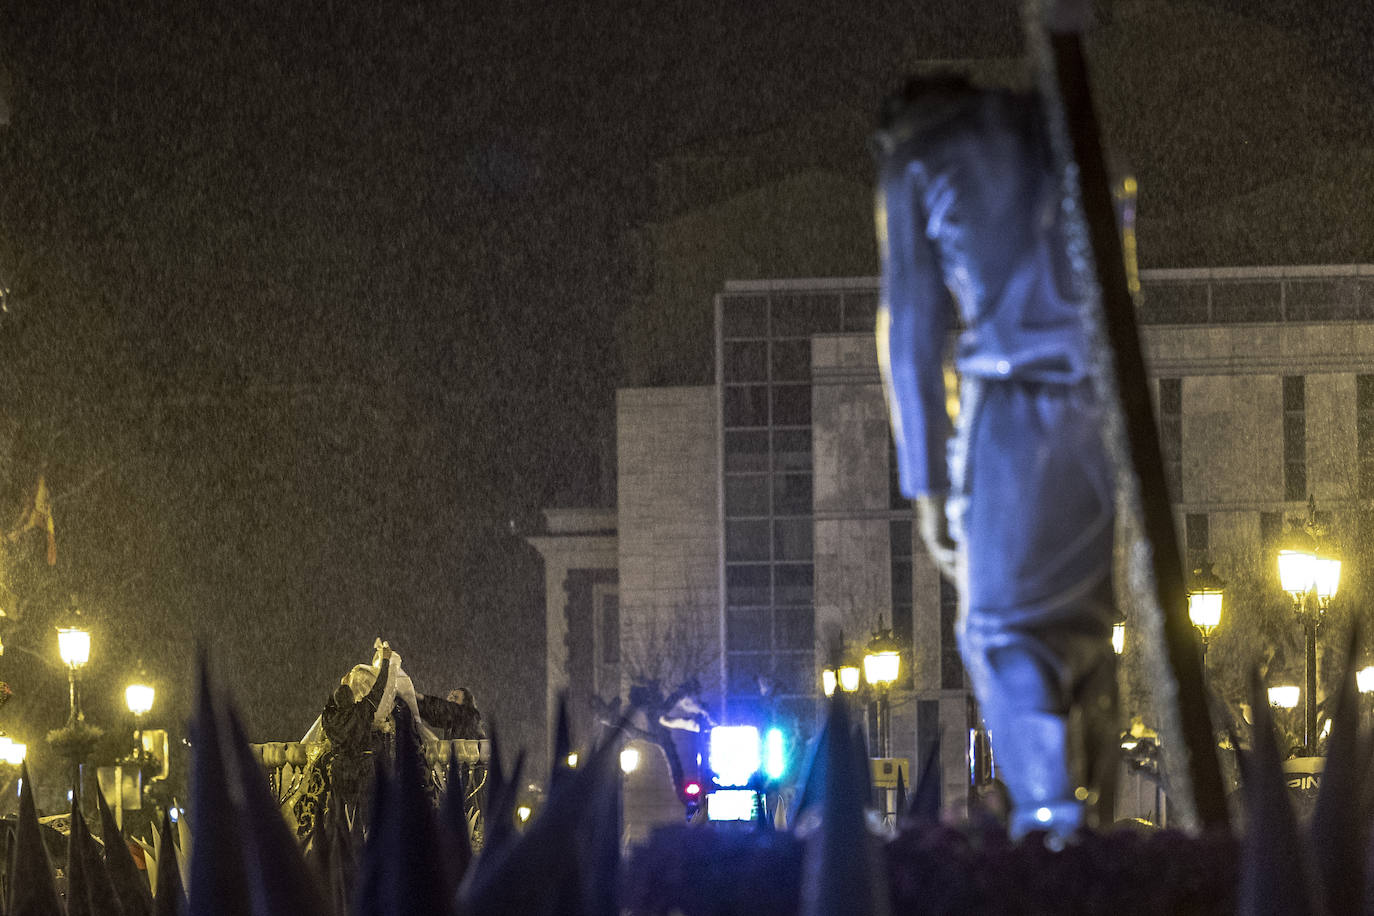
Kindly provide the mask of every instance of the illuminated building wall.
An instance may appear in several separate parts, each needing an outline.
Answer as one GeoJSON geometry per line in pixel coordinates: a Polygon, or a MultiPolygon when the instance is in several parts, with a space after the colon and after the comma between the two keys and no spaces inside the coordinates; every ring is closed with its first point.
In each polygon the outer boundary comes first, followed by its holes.
{"type": "MultiPolygon", "coordinates": [[[[814,723],[825,628],[837,623],[852,644],[861,645],[877,621],[892,626],[907,645],[908,692],[893,711],[893,753],[918,759],[941,734],[945,798],[956,803],[966,782],[965,747],[970,711],[954,640],[955,594],[939,578],[912,531],[910,506],[893,492],[890,440],[871,333],[878,284],[874,278],[727,282],[716,298],[715,386],[628,389],[619,394],[619,605],[623,661],[644,608],[688,608],[696,629],[717,632],[719,710],[735,722],[780,715],[814,723]]],[[[1143,270],[1139,321],[1160,423],[1161,443],[1181,540],[1192,560],[1207,555],[1225,580],[1267,576],[1268,555],[1288,520],[1303,515],[1306,492],[1314,495],[1346,560],[1344,601],[1374,601],[1374,266],[1143,270]]]]}

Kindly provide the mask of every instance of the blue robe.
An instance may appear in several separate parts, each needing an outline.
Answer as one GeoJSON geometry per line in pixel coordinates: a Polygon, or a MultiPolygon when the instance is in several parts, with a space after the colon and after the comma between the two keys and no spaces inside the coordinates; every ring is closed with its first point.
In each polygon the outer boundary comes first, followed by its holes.
{"type": "Polygon", "coordinates": [[[907,497],[947,497],[951,533],[959,545],[960,649],[991,738],[995,762],[1012,795],[1014,832],[1043,827],[1068,832],[1084,822],[1083,798],[1110,798],[1115,771],[1106,748],[1115,745],[1115,658],[1109,642],[1114,615],[1111,579],[1114,494],[1113,471],[1100,437],[1101,411],[1092,391],[1083,297],[1073,289],[1064,240],[1062,202],[1036,99],[1015,92],[941,89],[913,100],[874,138],[878,169],[877,226],[882,267],[882,297],[878,320],[879,359],[893,427],[901,486],[907,497]],[[961,380],[958,428],[950,440],[943,358],[955,328],[954,363],[961,380]]]}

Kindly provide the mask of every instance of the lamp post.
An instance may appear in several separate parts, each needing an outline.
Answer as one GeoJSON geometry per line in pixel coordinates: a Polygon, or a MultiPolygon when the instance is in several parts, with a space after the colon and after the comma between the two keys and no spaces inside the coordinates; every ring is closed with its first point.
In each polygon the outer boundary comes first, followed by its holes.
{"type": "Polygon", "coordinates": [[[870,641],[863,661],[864,679],[877,690],[878,713],[879,757],[890,757],[890,706],[888,692],[900,675],[900,648],[890,629],[876,632],[870,641]]]}
{"type": "Polygon", "coordinates": [[[1213,631],[1221,623],[1225,582],[1215,575],[1210,562],[1204,560],[1194,572],[1188,593],[1189,619],[1201,635],[1201,659],[1204,684],[1207,678],[1206,656],[1209,641],[1213,631]]]}
{"type": "Polygon", "coordinates": [[[57,627],[59,657],[68,668],[70,706],[67,729],[71,750],[73,807],[80,806],[82,793],[84,753],[90,748],[82,748],[82,733],[85,729],[84,715],[82,711],[79,678],[81,668],[89,661],[91,642],[90,632],[80,625],[79,612],[73,608],[72,617],[66,625],[57,627]]]}
{"type": "Polygon", "coordinates": [[[141,784],[144,756],[142,733],[143,718],[151,709],[154,703],[155,691],[153,687],[143,683],[134,683],[126,687],[125,696],[127,707],[135,719],[136,743],[136,760],[141,784]]]}
{"type": "Polygon", "coordinates": [[[1306,523],[1294,523],[1279,550],[1277,561],[1281,587],[1293,599],[1294,609],[1304,626],[1306,649],[1305,657],[1306,685],[1304,731],[1304,742],[1307,755],[1315,753],[1317,716],[1317,635],[1325,613],[1338,588],[1341,564],[1340,560],[1321,550],[1317,539],[1326,533],[1316,521],[1315,499],[1309,497],[1306,523]]]}
{"type": "Polygon", "coordinates": [[[78,625],[57,627],[59,656],[68,669],[70,694],[70,704],[68,724],[73,725],[85,719],[80,705],[79,674],[81,668],[89,661],[90,651],[90,632],[78,625]]]}

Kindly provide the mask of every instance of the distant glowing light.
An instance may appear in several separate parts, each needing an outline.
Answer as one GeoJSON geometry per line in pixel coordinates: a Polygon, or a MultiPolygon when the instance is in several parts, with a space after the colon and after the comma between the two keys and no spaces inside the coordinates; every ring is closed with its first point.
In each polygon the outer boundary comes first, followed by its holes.
{"type": "Polygon", "coordinates": [[[1114,652],[1119,655],[1123,653],[1125,641],[1125,623],[1114,623],[1111,640],[1114,652]]]}
{"type": "Polygon", "coordinates": [[[64,663],[70,667],[79,668],[85,665],[89,661],[90,649],[90,632],[74,627],[62,627],[57,629],[58,639],[59,655],[64,663]]]}
{"type": "Polygon", "coordinates": [[[627,747],[622,750],[620,754],[620,766],[623,773],[628,774],[634,771],[638,768],[640,761],[640,753],[638,749],[631,747],[627,747]]]}
{"type": "Polygon", "coordinates": [[[700,794],[701,788],[698,783],[693,782],[687,784],[684,789],[685,794],[692,796],[696,796],[700,794]]]}
{"type": "Polygon", "coordinates": [[[711,730],[709,741],[709,766],[721,786],[746,786],[762,764],[758,729],[751,725],[738,726],[717,726],[711,730]]]}
{"type": "Polygon", "coordinates": [[[1200,589],[1189,594],[1188,601],[1190,621],[1206,635],[1210,636],[1212,630],[1219,626],[1222,614],[1223,594],[1220,589],[1200,589]]]}
{"type": "Polygon", "coordinates": [[[763,769],[768,778],[775,781],[781,779],[785,772],[786,761],[785,754],[785,742],[783,732],[777,728],[771,728],[765,733],[764,756],[763,769]]]}
{"type": "Polygon", "coordinates": [[[532,811],[531,807],[527,805],[522,805],[517,808],[516,813],[519,820],[522,824],[527,823],[530,817],[531,817],[532,811]]]}
{"type": "Polygon", "coordinates": [[[19,765],[24,761],[26,754],[26,744],[14,742],[9,736],[0,735],[0,760],[11,765],[19,765]]]}
{"type": "Polygon", "coordinates": [[[707,797],[707,816],[710,821],[752,821],[756,814],[756,793],[747,789],[723,789],[710,793],[707,797]]]}
{"type": "Polygon", "coordinates": [[[574,769],[578,766],[579,757],[576,752],[572,752],[567,755],[567,765],[570,769],[574,769]]]}
{"type": "Polygon", "coordinates": [[[838,672],[840,686],[844,691],[852,693],[859,689],[861,672],[858,666],[854,665],[847,665],[841,667],[838,672]]]}
{"type": "Polygon", "coordinates": [[[126,704],[130,712],[137,717],[149,712],[153,705],[155,692],[153,687],[141,684],[131,684],[125,690],[126,704]]]}
{"type": "Polygon", "coordinates": [[[1046,807],[1040,807],[1035,812],[1035,819],[1041,823],[1048,823],[1053,819],[1053,814],[1050,808],[1046,807]]]}
{"type": "Polygon", "coordinates": [[[1291,709],[1297,706],[1300,696],[1300,688],[1295,685],[1283,685],[1268,688],[1268,698],[1271,705],[1277,708],[1291,709]]]}
{"type": "Polygon", "coordinates": [[[900,671],[900,653],[894,650],[883,650],[867,653],[863,659],[865,679],[874,686],[883,687],[889,686],[898,680],[900,671]]]}

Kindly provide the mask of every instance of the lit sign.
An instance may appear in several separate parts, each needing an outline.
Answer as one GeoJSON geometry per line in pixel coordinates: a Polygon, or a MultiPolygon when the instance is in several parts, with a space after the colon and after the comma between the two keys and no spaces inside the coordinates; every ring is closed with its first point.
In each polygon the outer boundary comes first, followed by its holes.
{"type": "Polygon", "coordinates": [[[712,821],[750,821],[756,817],[756,793],[747,789],[724,789],[708,794],[707,799],[707,809],[708,819],[712,821]]]}

